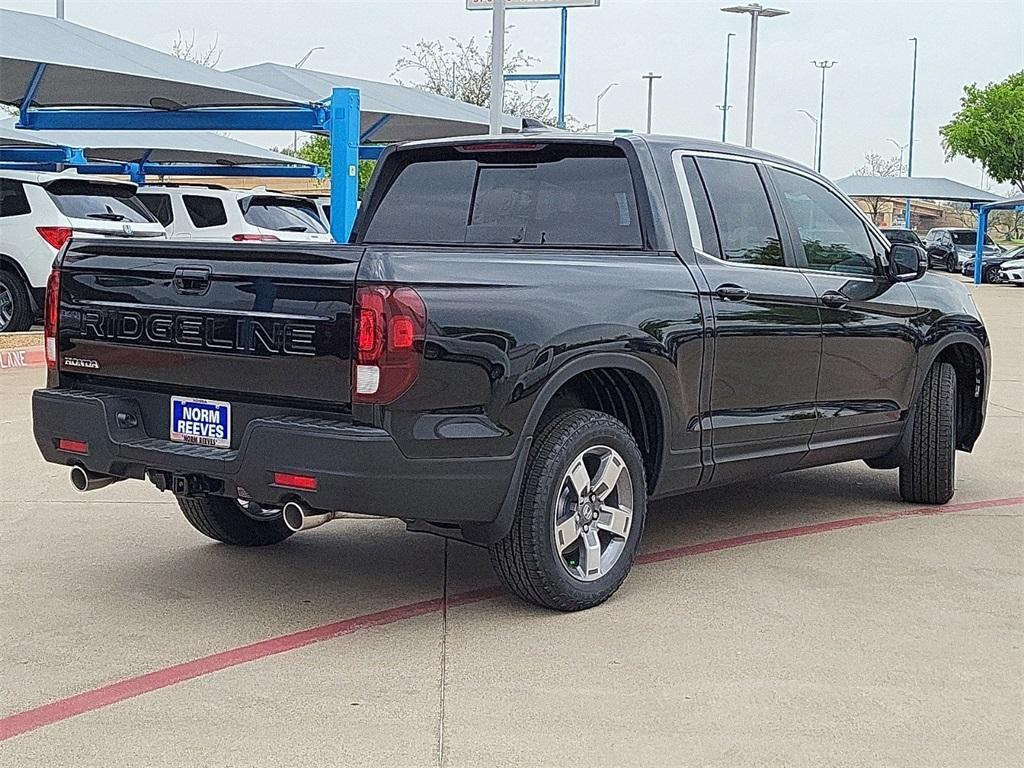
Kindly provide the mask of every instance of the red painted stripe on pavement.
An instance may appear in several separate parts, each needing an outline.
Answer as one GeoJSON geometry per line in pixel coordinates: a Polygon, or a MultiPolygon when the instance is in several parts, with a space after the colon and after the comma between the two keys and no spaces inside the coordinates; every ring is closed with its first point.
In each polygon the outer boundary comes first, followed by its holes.
{"type": "Polygon", "coordinates": [[[45,366],[45,355],[42,347],[21,348],[0,349],[0,372],[10,370],[41,367],[45,366]]]}
{"type": "MultiPolygon", "coordinates": [[[[372,627],[382,626],[440,611],[443,606],[442,598],[435,598],[339,621],[258,642],[120,681],[0,719],[0,741],[163,688],[233,667],[372,627]]],[[[809,535],[918,516],[937,515],[1024,504],[1024,497],[1013,497],[868,515],[746,535],[646,553],[636,559],[637,564],[648,564],[770,541],[809,535]]],[[[448,596],[448,607],[468,605],[499,597],[505,593],[500,588],[488,588],[448,596]]]]}

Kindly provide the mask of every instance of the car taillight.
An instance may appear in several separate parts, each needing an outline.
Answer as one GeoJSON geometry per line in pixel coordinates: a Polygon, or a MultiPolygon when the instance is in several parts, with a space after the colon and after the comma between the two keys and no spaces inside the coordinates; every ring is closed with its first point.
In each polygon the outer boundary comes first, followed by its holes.
{"type": "Polygon", "coordinates": [[[426,307],[421,297],[412,288],[375,285],[357,288],[354,316],[354,374],[353,399],[357,402],[383,404],[392,402],[406,392],[418,377],[422,361],[426,324],[426,307]]]}
{"type": "Polygon", "coordinates": [[[71,227],[49,226],[41,226],[36,228],[38,234],[52,247],[59,251],[67,241],[71,238],[73,231],[71,227]]]}
{"type": "Polygon", "coordinates": [[[57,366],[57,336],[59,328],[59,305],[60,283],[60,271],[58,266],[54,265],[48,278],[45,292],[44,331],[44,343],[47,368],[56,370],[57,366]]]}
{"type": "Polygon", "coordinates": [[[232,240],[236,242],[279,242],[279,237],[269,234],[248,234],[240,233],[232,235],[232,240]]]}

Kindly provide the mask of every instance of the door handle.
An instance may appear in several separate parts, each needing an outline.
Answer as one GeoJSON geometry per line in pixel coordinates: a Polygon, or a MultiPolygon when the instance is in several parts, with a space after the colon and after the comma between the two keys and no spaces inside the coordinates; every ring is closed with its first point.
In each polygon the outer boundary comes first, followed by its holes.
{"type": "Polygon", "coordinates": [[[821,303],[826,306],[832,308],[841,308],[845,306],[849,303],[850,299],[841,293],[834,291],[826,291],[820,298],[821,303]]]}
{"type": "Polygon", "coordinates": [[[173,283],[176,291],[182,294],[203,295],[209,290],[211,269],[207,267],[195,268],[177,267],[174,273],[173,283]]]}
{"type": "Polygon", "coordinates": [[[728,301],[742,301],[749,297],[750,293],[748,290],[740,286],[732,284],[725,284],[718,287],[715,292],[721,298],[728,301]]]}

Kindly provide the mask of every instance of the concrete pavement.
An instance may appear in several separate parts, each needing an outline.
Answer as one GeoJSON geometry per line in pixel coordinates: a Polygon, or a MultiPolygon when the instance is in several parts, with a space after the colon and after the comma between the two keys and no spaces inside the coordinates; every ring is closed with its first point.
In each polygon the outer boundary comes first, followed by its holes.
{"type": "Polygon", "coordinates": [[[954,512],[874,520],[865,516],[908,512],[896,494],[896,475],[853,462],[695,494],[654,506],[645,534],[646,563],[638,566],[615,599],[592,611],[565,616],[531,608],[501,593],[458,597],[496,584],[483,551],[407,532],[399,522],[341,520],[267,550],[242,552],[208,542],[186,525],[171,498],[139,483],[123,483],[82,497],[70,490],[65,471],[41,461],[32,442],[27,394],[43,380],[41,370],[5,371],[0,380],[0,721],[91,691],[81,715],[51,708],[55,721],[0,742],[0,764],[7,766],[455,766],[676,765],[739,766],[1015,766],[1024,759],[1024,358],[1024,290],[985,285],[974,292],[992,336],[994,364],[987,428],[974,454],[960,454],[954,512]],[[246,660],[239,647],[370,614],[378,615],[373,626],[350,622],[329,639],[246,660]],[[209,672],[194,660],[225,653],[232,664],[209,672]],[[678,552],[679,546],[734,540],[704,553],[678,552]],[[775,529],[791,531],[777,540],[734,539],[775,529]],[[825,524],[849,518],[866,522],[843,529],[825,524]],[[174,664],[197,675],[175,683],[174,664]]]}

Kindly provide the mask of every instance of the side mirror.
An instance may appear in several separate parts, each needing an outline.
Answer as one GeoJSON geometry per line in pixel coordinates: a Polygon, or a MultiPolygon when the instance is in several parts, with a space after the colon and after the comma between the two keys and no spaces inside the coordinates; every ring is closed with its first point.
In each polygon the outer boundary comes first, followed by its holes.
{"type": "Polygon", "coordinates": [[[918,246],[907,244],[896,244],[891,247],[889,255],[889,272],[892,279],[898,282],[905,282],[919,279],[926,273],[928,262],[926,251],[918,246]]]}

